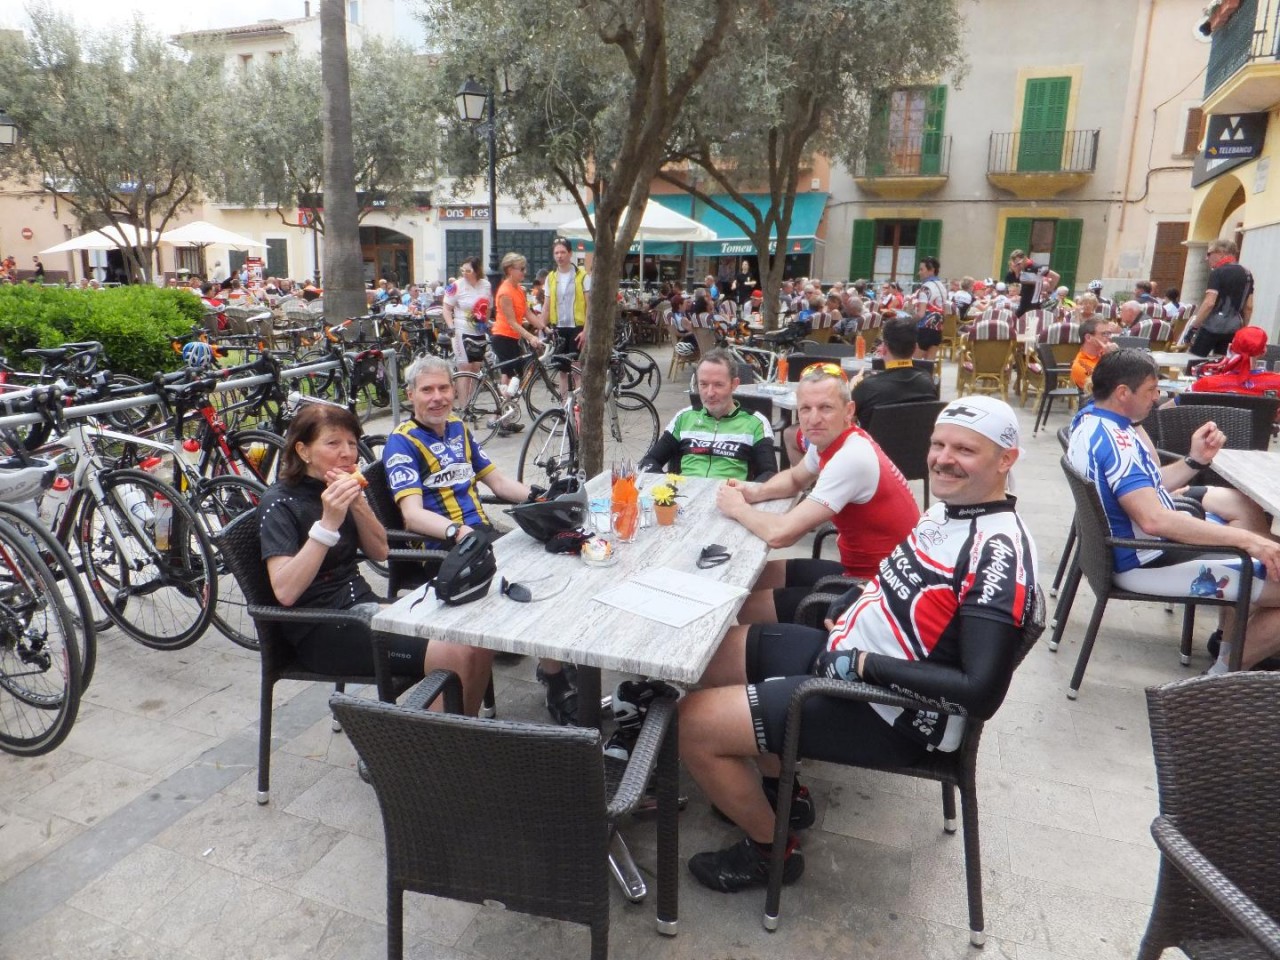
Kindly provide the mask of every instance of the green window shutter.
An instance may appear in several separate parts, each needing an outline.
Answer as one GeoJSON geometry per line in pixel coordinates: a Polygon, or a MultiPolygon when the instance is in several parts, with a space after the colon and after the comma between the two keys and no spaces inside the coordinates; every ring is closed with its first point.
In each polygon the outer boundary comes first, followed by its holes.
{"type": "Polygon", "coordinates": [[[850,280],[864,279],[871,280],[874,272],[875,244],[875,221],[868,219],[854,220],[849,275],[850,280]]]}
{"type": "Polygon", "coordinates": [[[889,151],[890,92],[881,90],[875,93],[872,101],[866,151],[866,176],[885,176],[889,151]]]}
{"type": "Polygon", "coordinates": [[[942,225],[942,220],[920,220],[918,228],[916,258],[917,264],[924,256],[931,256],[940,259],[940,248],[942,225]]]}
{"type": "Polygon", "coordinates": [[[998,269],[996,279],[1003,280],[1011,252],[1016,249],[1027,251],[1030,245],[1032,222],[1031,218],[1009,218],[1006,223],[1002,257],[998,269]]]}
{"type": "Polygon", "coordinates": [[[1051,268],[1060,275],[1060,285],[1065,285],[1072,294],[1075,290],[1076,280],[1083,226],[1082,219],[1062,219],[1057,222],[1055,231],[1054,246],[1051,257],[1051,268]]]}
{"type": "Polygon", "coordinates": [[[947,87],[943,85],[932,87],[927,96],[924,133],[922,139],[920,170],[921,175],[936,175],[941,172],[947,95],[947,87]]]}
{"type": "Polygon", "coordinates": [[[1070,99],[1071,77],[1027,79],[1024,97],[1024,106],[1019,141],[1018,172],[1052,172],[1061,169],[1067,115],[1070,99]]]}
{"type": "Polygon", "coordinates": [[[265,276],[284,277],[289,276],[287,240],[283,238],[267,240],[267,253],[265,269],[265,276]]]}

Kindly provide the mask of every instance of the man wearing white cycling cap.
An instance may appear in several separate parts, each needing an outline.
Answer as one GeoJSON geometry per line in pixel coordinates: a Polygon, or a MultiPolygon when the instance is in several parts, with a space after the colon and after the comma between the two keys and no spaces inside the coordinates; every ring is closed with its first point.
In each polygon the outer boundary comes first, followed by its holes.
{"type": "MultiPolygon", "coordinates": [[[[747,835],[732,847],[691,856],[688,867],[701,884],[726,893],[766,883],[774,828],[772,799],[782,787],[792,790],[791,830],[811,827],[816,815],[812,798],[800,783],[778,784],[786,714],[794,688],[813,675],[859,680],[915,696],[919,709],[902,709],[826,697],[809,698],[803,709],[799,756],[860,766],[910,766],[935,751],[955,751],[961,744],[966,716],[987,719],[1004,699],[1024,637],[1043,628],[1042,606],[1036,599],[1034,545],[1005,490],[1008,474],[1019,455],[1019,425],[1013,410],[1001,400],[977,395],[950,402],[935,422],[928,455],[929,483],[937,501],[881,563],[873,580],[848,592],[832,611],[829,631],[789,623],[732,627],[701,679],[702,688],[681,700],[679,729],[681,757],[706,796],[747,835]],[[754,759],[765,779],[759,785],[745,759],[754,759]]],[[[793,882],[805,868],[795,835],[787,843],[783,880],[793,882]]]]}

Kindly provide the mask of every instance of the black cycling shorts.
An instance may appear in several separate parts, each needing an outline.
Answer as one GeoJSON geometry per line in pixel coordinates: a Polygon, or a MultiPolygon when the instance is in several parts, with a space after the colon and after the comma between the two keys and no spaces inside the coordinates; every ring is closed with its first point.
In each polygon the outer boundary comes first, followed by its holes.
{"type": "Polygon", "coordinates": [[[941,344],[943,338],[941,329],[936,329],[928,327],[918,327],[916,334],[917,346],[922,350],[927,350],[941,344]]]}
{"type": "Polygon", "coordinates": [[[779,623],[793,623],[800,604],[812,591],[813,586],[821,579],[828,576],[844,576],[845,572],[841,562],[829,560],[798,558],[786,559],[785,587],[774,589],[773,596],[776,618],[779,623]]]}
{"type": "Polygon", "coordinates": [[[499,372],[504,375],[511,376],[518,376],[523,370],[527,355],[522,351],[520,338],[494,335],[490,341],[493,350],[497,358],[499,372]]]}
{"type": "MultiPolygon", "coordinates": [[[[827,647],[827,631],[792,624],[754,625],[748,631],[745,649],[748,702],[760,752],[780,754],[783,750],[786,717],[793,690],[810,677],[811,664],[827,647]]],[[[919,761],[928,750],[899,733],[867,703],[826,697],[811,697],[806,703],[801,716],[800,758],[863,766],[907,766],[919,761]]]]}

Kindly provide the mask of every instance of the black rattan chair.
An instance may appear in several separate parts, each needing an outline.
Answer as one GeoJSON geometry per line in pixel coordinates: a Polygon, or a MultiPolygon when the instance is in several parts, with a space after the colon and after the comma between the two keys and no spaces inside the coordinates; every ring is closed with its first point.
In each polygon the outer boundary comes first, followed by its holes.
{"type": "Polygon", "coordinates": [[[364,619],[339,611],[305,608],[287,608],[280,605],[273,594],[261,550],[257,511],[251,511],[236,518],[215,537],[217,547],[248,601],[248,612],[254,621],[259,639],[261,663],[259,757],[257,803],[269,803],[272,712],[274,684],[281,679],[334,682],[340,692],[347,683],[376,684],[380,699],[393,701],[416,681],[417,677],[392,677],[384,647],[364,619]],[[375,669],[373,675],[340,675],[316,673],[302,668],[298,662],[295,645],[285,637],[282,628],[286,623],[301,624],[337,623],[369,635],[375,669]]]}
{"type": "Polygon", "coordinates": [[[1080,398],[1081,392],[1070,379],[1071,363],[1063,363],[1054,345],[1042,340],[1037,346],[1037,355],[1044,373],[1044,388],[1040,396],[1033,431],[1033,436],[1037,435],[1039,429],[1047,423],[1047,417],[1051,411],[1054,400],[1059,399],[1069,402],[1080,398]]]}
{"type": "Polygon", "coordinates": [[[1142,423],[1160,453],[1178,458],[1190,454],[1192,435],[1205,423],[1213,421],[1226,436],[1225,446],[1234,449],[1253,449],[1253,413],[1240,407],[1197,403],[1154,409],[1142,423]]]}
{"type": "Polygon", "coordinates": [[[609,916],[608,851],[618,819],[638,806],[655,771],[658,813],[657,833],[658,930],[675,934],[678,904],[677,725],[674,698],[658,699],[650,707],[628,764],[619,776],[603,756],[599,730],[475,719],[424,710],[448,686],[455,703],[460,700],[456,674],[435,670],[400,707],[334,694],[330,703],[369,770],[383,817],[387,863],[387,956],[397,960],[403,955],[403,894],[409,891],[477,903],[496,901],[513,910],[590,926],[592,960],[607,957],[609,916]]]}
{"type": "Polygon", "coordinates": [[[1247,449],[1260,450],[1268,449],[1272,436],[1277,413],[1280,408],[1280,398],[1228,393],[1208,393],[1186,392],[1179,397],[1178,405],[1207,404],[1211,405],[1237,407],[1250,411],[1252,415],[1252,438],[1247,449]]]}
{"type": "Polygon", "coordinates": [[[945,401],[920,401],[877,406],[873,408],[866,430],[908,481],[923,480],[923,503],[926,510],[930,503],[927,458],[932,431],[938,416],[946,405],[945,401]]]}
{"type": "Polygon", "coordinates": [[[1160,813],[1150,828],[1161,853],[1157,888],[1148,925],[1137,960],[1156,960],[1167,948],[1178,947],[1190,958],[1280,958],[1280,927],[1273,918],[1280,914],[1280,834],[1275,830],[1274,812],[1280,804],[1280,785],[1273,773],[1280,764],[1280,737],[1276,735],[1275,706],[1280,696],[1280,675],[1265,673],[1245,673],[1226,676],[1196,678],[1146,690],[1160,799],[1160,813]],[[1207,735],[1214,730],[1230,732],[1223,736],[1207,735]]]}
{"type": "Polygon", "coordinates": [[[423,537],[405,530],[403,519],[386,480],[385,465],[379,461],[364,467],[362,472],[368,484],[365,493],[373,512],[386,530],[391,548],[388,559],[388,596],[393,599],[404,589],[414,589],[431,580],[447,555],[447,551],[423,549],[423,537]]]}
{"type": "MultiPolygon", "coordinates": [[[[942,783],[944,832],[954,834],[957,830],[955,792],[959,788],[964,832],[964,853],[969,913],[970,942],[981,947],[985,941],[978,811],[976,784],[977,759],[984,721],[968,718],[961,744],[954,752],[932,751],[918,764],[909,767],[877,766],[868,768],[942,783]]],[[[894,693],[885,688],[858,682],[814,678],[799,685],[792,694],[787,716],[780,783],[790,783],[796,774],[802,713],[805,702],[813,696],[827,696],[919,710],[921,702],[914,698],[894,693]]],[[[791,791],[779,791],[770,875],[763,923],[767,930],[776,930],[779,922],[783,867],[789,827],[791,791]]],[[[1039,635],[1038,631],[1027,631],[1015,655],[1015,669],[1021,663],[1039,635]]],[[[1043,614],[1037,614],[1037,621],[1042,622],[1043,614]]],[[[958,709],[947,713],[964,714],[958,709]]]]}
{"type": "Polygon", "coordinates": [[[1163,540],[1118,538],[1111,536],[1102,502],[1094,486],[1063,457],[1061,463],[1074,499],[1077,546],[1074,562],[1058,600],[1049,649],[1057,651],[1082,576],[1087,579],[1096,597],[1095,605],[1081,648],[1067,695],[1069,699],[1076,699],[1107,604],[1112,598],[1185,605],[1180,653],[1183,666],[1190,664],[1194,610],[1197,605],[1231,606],[1236,609],[1232,634],[1231,670],[1239,670],[1252,583],[1252,563],[1246,552],[1236,548],[1181,544],[1163,540]],[[1136,593],[1124,590],[1114,585],[1114,547],[1161,550],[1167,553],[1188,556],[1218,556],[1241,560],[1241,573],[1237,600],[1227,600],[1210,597],[1188,597],[1185,593],[1168,595],[1136,593]]]}

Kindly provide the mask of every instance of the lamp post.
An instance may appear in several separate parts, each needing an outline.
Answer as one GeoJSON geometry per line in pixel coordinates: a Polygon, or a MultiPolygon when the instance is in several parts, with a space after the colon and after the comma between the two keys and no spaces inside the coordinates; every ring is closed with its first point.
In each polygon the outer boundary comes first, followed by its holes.
{"type": "Polygon", "coordinates": [[[489,239],[488,278],[494,296],[502,279],[499,269],[496,214],[496,120],[494,112],[495,102],[493,92],[480,85],[472,78],[468,78],[456,94],[456,103],[460,119],[469,123],[476,124],[488,119],[483,131],[487,134],[488,168],[489,239]]]}
{"type": "Polygon", "coordinates": [[[15,121],[0,106],[0,147],[10,147],[16,144],[18,136],[18,127],[15,121]]]}

